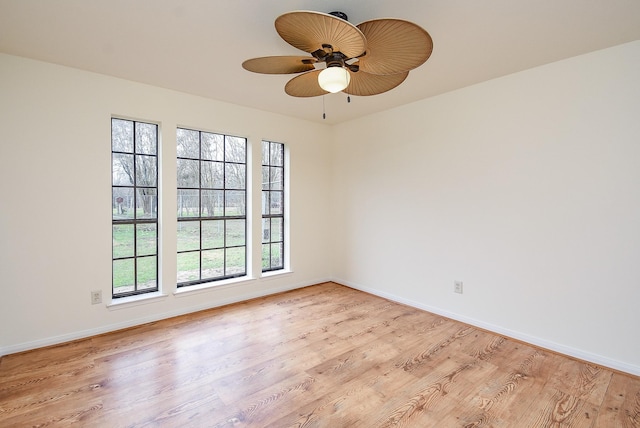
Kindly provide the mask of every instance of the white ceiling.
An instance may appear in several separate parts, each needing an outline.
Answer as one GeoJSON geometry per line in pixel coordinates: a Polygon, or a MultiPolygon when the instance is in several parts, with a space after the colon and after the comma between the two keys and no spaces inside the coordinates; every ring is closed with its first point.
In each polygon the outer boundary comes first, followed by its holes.
{"type": "Polygon", "coordinates": [[[0,52],[51,62],[272,112],[329,124],[337,123],[554,61],[640,39],[640,0],[270,0],[0,0],[0,52]],[[273,23],[276,17],[291,10],[344,11],[353,25],[374,18],[393,17],[409,20],[425,28],[434,40],[434,53],[425,64],[413,71],[402,85],[388,93],[367,97],[352,97],[349,105],[343,93],[311,98],[295,98],[284,94],[284,85],[291,76],[253,74],[241,68],[244,59],[261,56],[305,54],[286,43],[276,33],[273,23]],[[323,98],[326,105],[327,120],[322,120],[323,98]]]}

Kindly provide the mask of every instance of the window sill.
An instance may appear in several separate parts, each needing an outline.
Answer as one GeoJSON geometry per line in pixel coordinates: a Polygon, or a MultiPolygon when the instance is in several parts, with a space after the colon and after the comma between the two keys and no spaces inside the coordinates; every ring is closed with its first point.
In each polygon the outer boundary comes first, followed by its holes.
{"type": "Polygon", "coordinates": [[[237,285],[241,283],[253,281],[257,278],[253,277],[245,276],[246,277],[236,278],[225,280],[206,283],[179,288],[172,294],[176,297],[183,297],[189,295],[197,294],[206,292],[211,291],[215,289],[222,289],[237,285]]]}
{"type": "Polygon", "coordinates": [[[270,271],[262,273],[261,279],[266,280],[273,278],[276,278],[288,275],[293,274],[293,271],[288,269],[281,269],[283,270],[270,271]]]}
{"type": "Polygon", "coordinates": [[[150,293],[114,299],[106,306],[110,310],[117,310],[137,306],[158,302],[163,300],[169,295],[158,292],[153,292],[155,293],[150,293]]]}

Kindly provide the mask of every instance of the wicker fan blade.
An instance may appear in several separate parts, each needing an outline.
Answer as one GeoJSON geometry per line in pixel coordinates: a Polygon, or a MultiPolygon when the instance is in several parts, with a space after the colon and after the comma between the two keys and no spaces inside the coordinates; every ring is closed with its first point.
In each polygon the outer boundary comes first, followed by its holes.
{"type": "Polygon", "coordinates": [[[397,19],[378,19],[364,22],[357,26],[365,36],[367,41],[367,54],[359,59],[360,70],[373,74],[384,75],[395,74],[411,70],[423,64],[431,55],[433,48],[433,43],[429,34],[422,28],[414,23],[397,19]]]}
{"type": "Polygon", "coordinates": [[[343,92],[353,95],[362,96],[368,96],[383,93],[392,89],[398,86],[405,80],[409,73],[408,71],[399,74],[383,75],[377,75],[363,72],[361,68],[359,72],[350,72],[350,84],[343,92]]]}
{"type": "Polygon", "coordinates": [[[285,86],[285,92],[289,95],[297,97],[311,97],[323,95],[330,93],[321,88],[318,83],[318,75],[322,70],[315,70],[292,78],[285,86]]]}
{"type": "Polygon", "coordinates": [[[272,56],[266,57],[255,58],[247,60],[242,63],[243,68],[252,72],[267,74],[290,74],[313,70],[316,59],[308,56],[272,56]]]}
{"type": "Polygon", "coordinates": [[[310,53],[323,48],[322,44],[328,44],[332,46],[334,52],[338,51],[350,58],[360,56],[366,50],[366,40],[361,31],[349,22],[329,14],[310,11],[294,11],[279,16],[275,21],[275,27],[280,36],[288,43],[297,48],[310,53]]]}

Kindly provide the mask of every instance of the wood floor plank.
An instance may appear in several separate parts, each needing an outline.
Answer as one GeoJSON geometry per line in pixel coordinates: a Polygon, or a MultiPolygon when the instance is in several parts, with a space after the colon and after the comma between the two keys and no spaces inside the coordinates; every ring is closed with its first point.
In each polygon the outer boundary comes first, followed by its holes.
{"type": "Polygon", "coordinates": [[[554,388],[574,397],[585,399],[595,406],[599,407],[602,403],[613,374],[610,370],[606,370],[594,365],[571,360],[563,359],[562,363],[555,372],[549,382],[554,388]]]}
{"type": "Polygon", "coordinates": [[[429,382],[434,382],[439,378],[445,375],[447,370],[453,370],[457,363],[450,361],[434,370],[419,383],[413,375],[398,368],[393,360],[364,372],[352,378],[346,382],[340,383],[340,387],[322,391],[324,395],[318,394],[320,398],[306,406],[298,409],[290,415],[279,420],[275,426],[303,426],[307,427],[358,426],[366,427],[375,426],[376,420],[382,415],[388,415],[403,404],[407,397],[411,395],[413,389],[418,390],[429,382]]]}
{"type": "Polygon", "coordinates": [[[269,387],[278,382],[284,382],[288,378],[298,373],[303,372],[323,362],[336,357],[349,349],[349,343],[330,335],[319,340],[311,342],[301,340],[299,344],[292,344],[288,352],[282,352],[276,355],[262,354],[255,364],[240,371],[235,371],[216,381],[222,399],[228,402],[235,402],[244,396],[252,394],[269,387]]]}
{"type": "MultiPolygon", "coordinates": [[[[222,425],[226,421],[232,420],[241,422],[249,426],[267,426],[280,417],[279,415],[286,413],[292,408],[301,407],[313,398],[306,392],[317,382],[314,378],[305,373],[299,373],[293,374],[285,379],[261,390],[243,399],[238,405],[242,410],[234,414],[226,415],[222,420],[222,425]]],[[[219,423],[213,425],[216,426],[221,424],[219,423]]]]}
{"type": "Polygon", "coordinates": [[[536,348],[518,346],[509,340],[501,344],[500,351],[496,354],[496,358],[490,358],[490,364],[494,365],[500,360],[500,356],[509,356],[509,365],[495,365],[499,368],[493,376],[478,380],[479,387],[473,399],[474,408],[470,411],[465,411],[458,413],[457,421],[464,427],[498,426],[505,421],[517,420],[521,414],[529,412],[530,406],[546,385],[549,373],[553,371],[553,361],[549,360],[550,355],[536,348]]]}
{"type": "Polygon", "coordinates": [[[617,373],[613,373],[605,395],[597,418],[594,424],[594,428],[606,428],[610,427],[631,428],[636,428],[640,427],[640,390],[637,379],[617,373]]]}
{"type": "Polygon", "coordinates": [[[333,283],[323,284],[177,317],[69,343],[2,357],[0,361],[0,426],[171,427],[421,427],[512,427],[615,428],[640,427],[640,378],[582,362],[455,321],[333,283]]]}
{"type": "Polygon", "coordinates": [[[520,418],[518,422],[518,426],[527,427],[552,427],[556,428],[564,427],[589,428],[593,426],[598,414],[598,408],[585,401],[553,388],[547,388],[541,392],[529,408],[525,415],[520,418]]]}
{"type": "Polygon", "coordinates": [[[442,420],[444,415],[454,412],[458,412],[462,402],[463,404],[474,391],[469,387],[472,383],[471,378],[477,378],[480,372],[490,376],[494,371],[489,366],[471,363],[460,363],[452,359],[447,359],[438,365],[438,372],[434,372],[417,380],[408,389],[410,393],[403,396],[399,405],[376,421],[373,426],[386,427],[437,426],[442,420]],[[450,367],[442,374],[440,369],[450,367]],[[433,374],[438,374],[437,378],[433,380],[433,374]]]}

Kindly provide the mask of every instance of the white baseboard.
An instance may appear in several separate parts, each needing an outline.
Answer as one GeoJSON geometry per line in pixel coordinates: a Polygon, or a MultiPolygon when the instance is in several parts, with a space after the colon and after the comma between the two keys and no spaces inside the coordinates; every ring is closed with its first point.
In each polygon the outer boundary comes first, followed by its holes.
{"type": "Polygon", "coordinates": [[[111,324],[99,327],[12,345],[0,347],[0,356],[73,341],[144,324],[199,311],[266,296],[321,283],[331,281],[371,294],[461,322],[533,345],[588,362],[637,376],[640,376],[640,367],[581,350],[570,347],[519,332],[500,326],[488,323],[451,312],[416,301],[340,279],[320,279],[308,282],[268,288],[255,292],[240,294],[231,298],[214,300],[198,305],[129,320],[119,323],[111,324]]]}
{"type": "Polygon", "coordinates": [[[640,367],[635,365],[630,364],[560,344],[506,328],[501,326],[488,323],[451,312],[416,301],[395,295],[340,279],[334,278],[332,281],[339,284],[416,308],[470,325],[542,348],[578,359],[584,361],[640,377],[640,367]]]}
{"type": "Polygon", "coordinates": [[[231,298],[212,300],[199,305],[193,306],[133,319],[123,322],[105,325],[95,328],[71,332],[66,334],[5,346],[0,346],[0,356],[16,353],[86,338],[123,329],[178,316],[257,298],[305,287],[325,282],[332,281],[329,279],[320,279],[315,281],[264,288],[258,291],[240,294],[236,295],[231,298]]]}

